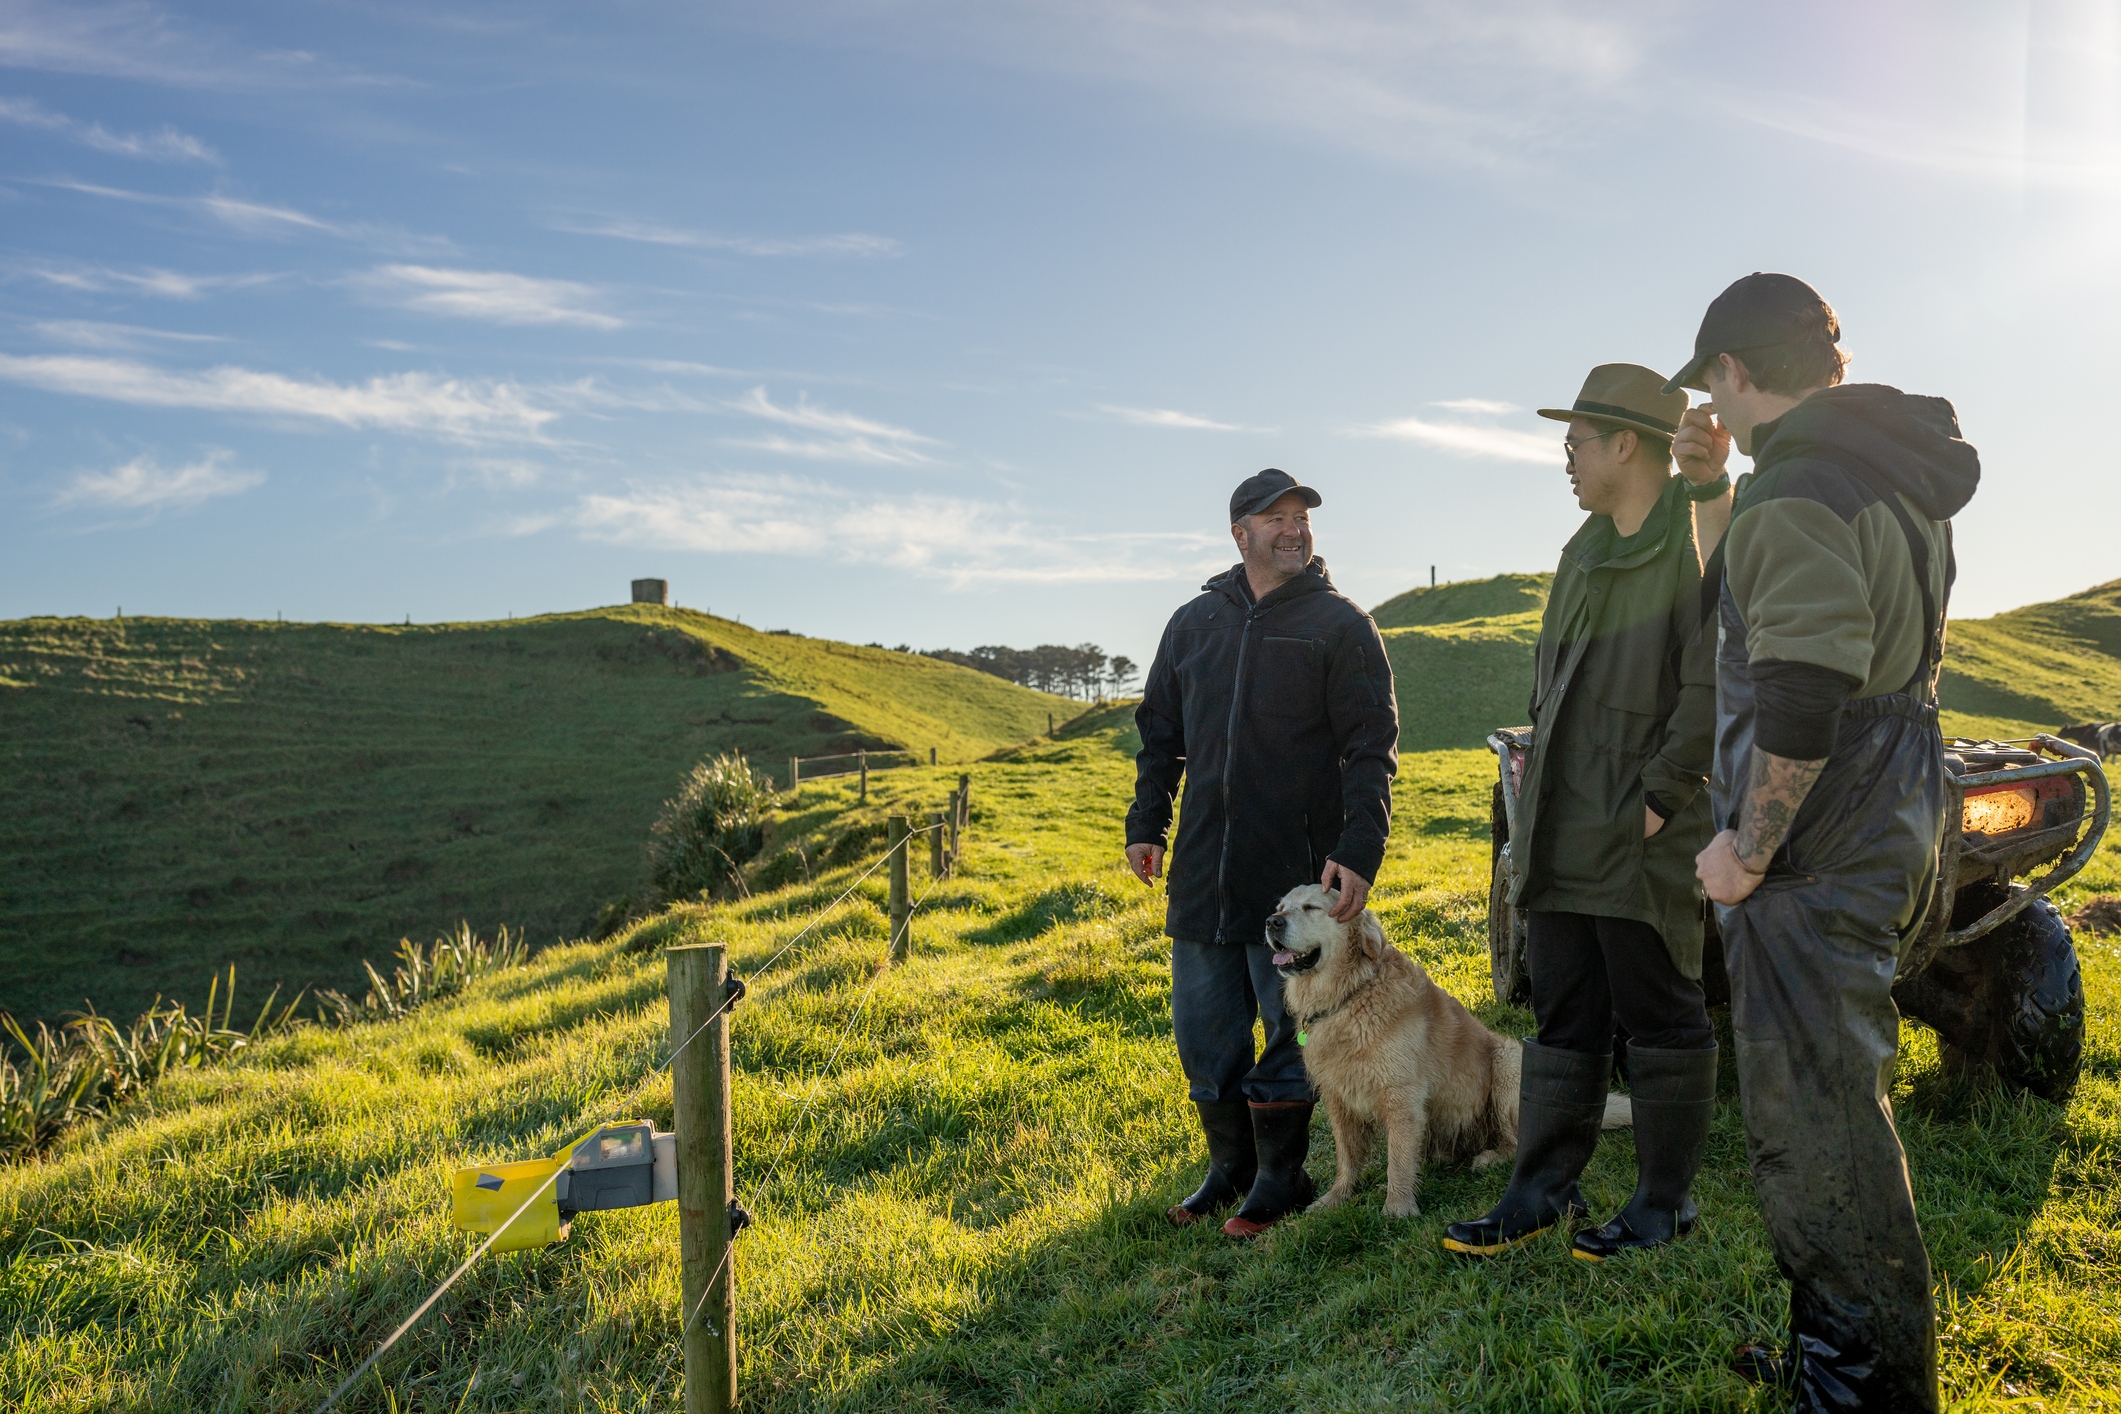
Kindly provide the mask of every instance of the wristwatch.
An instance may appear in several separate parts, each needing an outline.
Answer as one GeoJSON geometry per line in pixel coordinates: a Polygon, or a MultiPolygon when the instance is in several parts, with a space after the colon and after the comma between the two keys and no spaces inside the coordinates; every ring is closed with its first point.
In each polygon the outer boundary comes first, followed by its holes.
{"type": "Polygon", "coordinates": [[[1723,473],[1712,483],[1698,484],[1689,481],[1687,489],[1688,498],[1694,502],[1705,502],[1719,498],[1731,489],[1732,483],[1728,473],[1723,473]]]}

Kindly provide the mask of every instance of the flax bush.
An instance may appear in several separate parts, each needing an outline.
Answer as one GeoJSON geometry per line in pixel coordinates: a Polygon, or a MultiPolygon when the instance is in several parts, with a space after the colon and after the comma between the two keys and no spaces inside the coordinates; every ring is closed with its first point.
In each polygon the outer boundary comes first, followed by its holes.
{"type": "Polygon", "coordinates": [[[724,753],[694,765],[675,797],[665,801],[649,842],[652,883],[660,903],[746,892],[741,868],[764,849],[768,813],[778,804],[769,780],[751,767],[742,753],[724,753]]]}
{"type": "Polygon", "coordinates": [[[18,1157],[38,1151],[73,1123],[111,1111],[173,1071],[223,1060],[265,1035],[291,1028],[300,996],[275,1012],[276,987],[248,1031],[233,1029],[234,968],[213,979],[203,1014],[194,1015],[180,1002],[159,1000],[125,1029],[91,1010],[54,1029],[39,1021],[32,1035],[15,1017],[0,1015],[0,1027],[15,1044],[0,1054],[0,1157],[18,1157]]]}
{"type": "Polygon", "coordinates": [[[362,964],[371,986],[359,1003],[332,989],[320,989],[320,1013],[336,1024],[402,1017],[425,1003],[455,995],[479,977],[524,963],[529,953],[521,932],[512,936],[504,925],[491,942],[477,937],[467,922],[460,922],[454,935],[439,937],[427,949],[402,937],[396,954],[399,962],[388,979],[364,958],[362,964]]]}
{"type": "Polygon", "coordinates": [[[393,974],[386,978],[364,959],[371,987],[359,1003],[328,988],[317,993],[315,1022],[296,1016],[304,994],[278,1008],[276,987],[248,1030],[233,1028],[234,968],[213,979],[203,1014],[192,1014],[181,1002],[160,1000],[125,1028],[91,1010],[55,1028],[38,1021],[30,1031],[11,1015],[0,1014],[0,1161],[36,1155],[72,1125],[112,1112],[174,1072],[224,1062],[263,1038],[306,1025],[340,1026],[403,1017],[423,1004],[460,993],[478,977],[525,963],[528,953],[523,937],[502,928],[492,941],[477,938],[464,922],[453,935],[439,938],[425,948],[401,938],[393,974]]]}

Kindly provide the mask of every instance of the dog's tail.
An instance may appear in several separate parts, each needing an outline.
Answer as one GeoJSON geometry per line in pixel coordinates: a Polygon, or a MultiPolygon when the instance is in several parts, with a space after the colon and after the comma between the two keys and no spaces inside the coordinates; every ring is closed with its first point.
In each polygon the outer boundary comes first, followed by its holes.
{"type": "Polygon", "coordinates": [[[1632,1127],[1632,1103],[1629,1096],[1620,1094],[1607,1094],[1605,1101],[1605,1108],[1601,1123],[1601,1129],[1613,1129],[1623,1127],[1632,1127]]]}

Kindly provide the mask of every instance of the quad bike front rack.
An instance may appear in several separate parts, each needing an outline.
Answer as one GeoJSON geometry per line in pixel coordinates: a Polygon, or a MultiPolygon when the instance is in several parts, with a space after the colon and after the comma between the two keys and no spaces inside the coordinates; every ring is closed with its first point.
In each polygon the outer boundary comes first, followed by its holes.
{"type": "Polygon", "coordinates": [[[1961,947],[1994,931],[2082,870],[2098,850],[2111,817],[2111,791],[2098,754],[2052,735],[2040,734],[2028,739],[2034,755],[2043,752],[2056,759],[1959,775],[1946,771],[1946,828],[1940,851],[1936,890],[1922,933],[1910,946],[1897,971],[1903,981],[1919,977],[1941,951],[1961,947]],[[2082,809],[2060,813],[2064,818],[2001,833],[1993,840],[1968,828],[1967,801],[2008,794],[2022,797],[2033,810],[2045,805],[2043,783],[2060,783],[2077,776],[2092,800],[2088,822],[2082,809]],[[1954,902],[1962,885],[1991,879],[2006,892],[2002,900],[1963,926],[1953,927],[1954,902]],[[2060,853],[2061,857],[2041,876],[2016,883],[2014,876],[2060,853]]]}

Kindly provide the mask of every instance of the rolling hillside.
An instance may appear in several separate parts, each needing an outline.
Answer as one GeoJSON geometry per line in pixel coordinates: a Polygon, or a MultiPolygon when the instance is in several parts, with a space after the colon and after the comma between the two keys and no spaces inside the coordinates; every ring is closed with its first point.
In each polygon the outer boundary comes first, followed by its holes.
{"type": "MultiPolygon", "coordinates": [[[[1133,738],[1124,709],[973,766],[973,819],[962,873],[920,889],[906,960],[886,967],[885,883],[861,858],[745,901],[677,907],[610,939],[555,948],[398,1021],[275,1036],[227,1065],[176,1074],[113,1118],[77,1127],[41,1159],[0,1169],[0,1407],[28,1414],[216,1410],[306,1414],[474,1248],[447,1218],[453,1169],[547,1152],[620,1115],[672,1123],[664,946],[719,941],[751,983],[730,1024],[735,1191],[755,1220],[734,1246],[740,1391],[750,1414],[870,1414],[874,1411],[1625,1411],[1629,1414],[1756,1414],[1782,1406],[1726,1368],[1734,1343],[1779,1334],[1788,1313],[1746,1165],[1734,1068],[1724,1067],[1694,1233],[1676,1247],[1587,1271],[1558,1232],[1490,1265],[1442,1251],[1442,1225],[1498,1201],[1509,1166],[1425,1165],[1418,1217],[1385,1218],[1376,1168],[1345,1209],[1295,1217],[1265,1241],[1231,1243],[1211,1223],[1174,1231],[1162,1212],[1197,1182],[1205,1156],[1171,1037],[1163,898],[1121,871],[1113,830],[1131,795],[1133,738]]],[[[1928,1034],[1910,1022],[1891,1091],[1938,1287],[1945,1403],[1957,1411],[2116,1409],[2121,1381],[2121,1208],[2121,958],[2110,939],[2085,940],[2086,1070],[2067,1109],[1952,1077],[1928,1034]]],[[[482,1259],[347,1398],[345,1413],[674,1410],[682,1324],[675,1203],[581,1215],[559,1245],[482,1259]]],[[[1491,997],[1484,937],[1489,764],[1468,751],[1408,754],[1396,786],[1395,832],[1372,901],[1388,939],[1504,1035],[1524,1034],[1532,1017],[1491,997]]],[[[814,831],[844,834],[890,810],[930,810],[956,775],[923,767],[882,777],[863,811],[843,780],[803,786],[797,809],[814,831]]],[[[1624,1203],[1635,1182],[1633,1135],[1604,1134],[1582,1186],[1600,1214],[1624,1203]]],[[[2070,894],[2121,887],[2121,850],[2111,843],[2070,894]]],[[[1313,1120],[1310,1172],[1330,1175],[1335,1143],[1322,1110],[1313,1120]]]]}
{"type": "MultiPolygon", "coordinates": [[[[1406,592],[1373,610],[1393,663],[1401,715],[1403,750],[1477,746],[1494,726],[1522,724],[1532,683],[1532,652],[1551,575],[1512,574],[1406,592]]],[[[1952,621],[1940,697],[1947,732],[1977,736],[2021,737],[2071,722],[2121,719],[2121,579],[2057,601],[2027,606],[1985,619],[1952,621]]]]}
{"type": "Polygon", "coordinates": [[[1371,614],[1381,630],[1460,623],[1466,620],[1518,616],[1527,613],[1537,615],[1545,606],[1553,577],[1551,573],[1531,574],[1502,574],[1483,580],[1456,582],[1409,590],[1377,606],[1371,614]]]}
{"type": "Polygon", "coordinates": [[[2121,716],[2121,579],[2052,602],[2030,605],[1982,620],[1956,620],[1951,624],[1940,696],[1944,706],[1966,713],[2018,721],[2047,729],[2068,722],[2113,720],[2121,716]]]}
{"type": "Polygon", "coordinates": [[[0,623],[0,1009],[50,1018],[91,998],[100,1010],[130,1016],[159,992],[197,1000],[212,969],[232,961],[253,1003],[274,983],[352,985],[362,955],[381,961],[402,934],[428,937],[464,917],[478,928],[525,927],[534,945],[590,931],[602,907],[640,888],[649,822],[684,770],[703,755],[735,747],[781,780],[789,755],[902,745],[961,763],[1044,731],[1048,710],[1071,716],[1076,705],[933,659],[751,629],[694,611],[632,606],[500,623],[417,626],[306,625],[243,621],[34,619],[0,623]]]}

